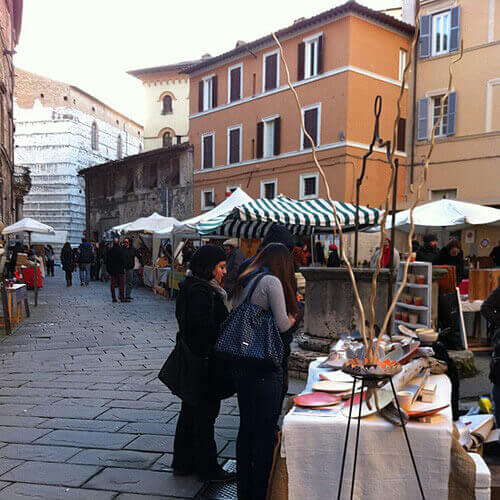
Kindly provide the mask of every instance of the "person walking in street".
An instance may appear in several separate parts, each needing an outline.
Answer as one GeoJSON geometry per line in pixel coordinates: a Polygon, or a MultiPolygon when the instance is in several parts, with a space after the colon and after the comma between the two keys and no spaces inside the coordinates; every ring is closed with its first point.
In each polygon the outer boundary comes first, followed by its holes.
{"type": "MultiPolygon", "coordinates": [[[[261,500],[266,498],[267,487],[273,459],[277,424],[281,410],[283,385],[283,366],[265,369],[248,363],[244,365],[235,363],[232,369],[234,382],[236,387],[240,416],[240,426],[236,444],[238,498],[248,500],[261,500]]],[[[252,303],[272,312],[276,327],[281,334],[288,332],[295,323],[299,313],[294,286],[294,275],[293,262],[288,249],[280,243],[268,245],[258,254],[253,262],[240,277],[235,288],[233,298],[233,311],[248,298],[252,303]]]]}
{"type": "Polygon", "coordinates": [[[99,267],[100,267],[98,255],[98,245],[96,242],[92,242],[91,244],[93,255],[93,261],[91,265],[90,272],[90,277],[91,281],[96,281],[98,280],[99,272],[99,267]]]}
{"type": "Polygon", "coordinates": [[[137,250],[133,247],[129,238],[125,238],[123,241],[123,247],[122,249],[124,262],[125,274],[125,297],[128,301],[132,300],[131,294],[134,283],[134,278],[135,258],[138,259],[141,266],[143,265],[142,259],[139,254],[137,250]]]}
{"type": "Polygon", "coordinates": [[[80,286],[88,286],[90,279],[90,269],[93,262],[94,256],[91,244],[84,238],[82,238],[82,242],[78,249],[78,261],[80,272],[80,286]]]}
{"type": "Polygon", "coordinates": [[[224,288],[228,295],[228,299],[230,300],[239,275],[239,271],[240,267],[245,260],[245,257],[239,247],[237,238],[227,239],[223,244],[223,246],[227,256],[227,273],[224,279],[224,288]]]}
{"type": "Polygon", "coordinates": [[[424,245],[419,248],[416,253],[416,259],[417,261],[434,263],[439,254],[438,243],[438,237],[434,234],[428,234],[423,237],[424,245]]]}
{"type": "Polygon", "coordinates": [[[131,302],[125,298],[124,287],[124,278],[125,268],[123,250],[119,242],[119,238],[114,238],[113,245],[109,250],[106,257],[106,267],[111,278],[110,283],[112,300],[113,304],[117,302],[115,292],[115,288],[119,288],[119,298],[121,302],[131,302]]]}
{"type": "Polygon", "coordinates": [[[48,244],[44,247],[45,259],[46,257],[47,271],[47,276],[54,276],[54,268],[55,262],[54,257],[55,259],[55,253],[53,247],[49,244],[48,244]]]}
{"type": "Polygon", "coordinates": [[[66,242],[63,247],[61,253],[60,258],[62,267],[65,273],[67,287],[72,287],[72,274],[75,268],[75,256],[72,248],[69,242],[66,242]]]}
{"type": "Polygon", "coordinates": [[[196,474],[204,481],[224,482],[233,479],[235,475],[225,471],[217,462],[217,450],[214,435],[214,425],[220,410],[221,399],[232,394],[223,394],[223,389],[230,380],[230,371],[225,369],[227,363],[213,356],[213,348],[217,339],[220,326],[228,315],[221,292],[223,279],[226,273],[226,255],[221,247],[214,245],[206,245],[197,250],[191,258],[189,275],[181,286],[176,304],[176,317],[179,325],[178,342],[181,337],[193,355],[208,358],[206,372],[200,375],[198,382],[203,400],[195,404],[183,401],[177,424],[174,445],[174,455],[172,465],[175,475],[187,475],[196,474]]]}

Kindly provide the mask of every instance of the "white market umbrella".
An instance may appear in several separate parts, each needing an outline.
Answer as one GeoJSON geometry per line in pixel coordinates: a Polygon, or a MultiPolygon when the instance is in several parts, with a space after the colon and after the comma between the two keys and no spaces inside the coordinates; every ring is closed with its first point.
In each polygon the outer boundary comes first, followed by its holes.
{"type": "Polygon", "coordinates": [[[126,227],[130,225],[133,222],[128,222],[130,223],[127,223],[119,225],[112,227],[109,231],[115,232],[118,233],[122,233],[126,227]]]}
{"type": "Polygon", "coordinates": [[[179,224],[178,220],[172,217],[168,217],[162,216],[156,212],[151,215],[147,217],[142,217],[131,223],[127,225],[123,230],[125,232],[139,232],[143,233],[150,234],[157,232],[161,230],[167,230],[172,228],[175,224],[179,224]]]}
{"type": "MultiPolygon", "coordinates": [[[[493,208],[477,204],[470,203],[447,199],[442,199],[437,201],[424,204],[416,207],[413,214],[414,223],[416,232],[424,232],[429,228],[450,228],[456,230],[463,229],[471,226],[491,224],[500,224],[500,209],[493,208]]],[[[410,209],[397,213],[395,219],[395,228],[401,231],[410,232],[410,209]]],[[[392,221],[389,216],[386,222],[386,229],[390,229],[392,221]]],[[[380,230],[374,228],[369,232],[380,230]]]]}
{"type": "MultiPolygon", "coordinates": [[[[172,232],[178,237],[192,237],[196,238],[198,235],[196,228],[197,224],[231,212],[235,208],[247,203],[254,201],[253,199],[240,188],[237,188],[231,195],[213,209],[193,218],[181,222],[175,225],[172,232]]],[[[171,231],[162,230],[155,233],[155,237],[167,237],[171,231]]]]}
{"type": "Polygon", "coordinates": [[[2,234],[6,235],[11,234],[23,232],[33,233],[48,234],[55,234],[54,229],[50,226],[42,223],[34,219],[30,218],[24,218],[11,225],[6,227],[2,230],[2,234]]]}

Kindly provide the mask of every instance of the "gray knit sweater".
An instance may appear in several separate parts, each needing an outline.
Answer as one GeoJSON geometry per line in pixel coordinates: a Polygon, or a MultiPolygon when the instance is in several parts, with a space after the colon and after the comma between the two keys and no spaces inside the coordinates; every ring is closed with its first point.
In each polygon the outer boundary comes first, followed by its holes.
{"type": "MultiPolygon", "coordinates": [[[[286,306],[283,287],[280,281],[276,276],[268,275],[262,278],[258,284],[251,298],[250,302],[261,307],[266,310],[271,309],[278,329],[282,333],[290,329],[291,324],[286,311],[286,306]]],[[[246,298],[254,282],[254,277],[246,286],[243,290],[241,295],[233,298],[233,308],[239,306],[246,298]]]]}

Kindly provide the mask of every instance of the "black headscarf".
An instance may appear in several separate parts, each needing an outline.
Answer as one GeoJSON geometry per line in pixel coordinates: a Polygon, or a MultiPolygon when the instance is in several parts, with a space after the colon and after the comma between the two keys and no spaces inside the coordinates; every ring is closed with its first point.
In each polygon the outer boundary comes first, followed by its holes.
{"type": "Polygon", "coordinates": [[[208,244],[198,249],[191,258],[189,267],[193,275],[198,278],[206,280],[212,280],[212,272],[219,262],[227,260],[226,252],[219,246],[211,244],[208,244]]]}

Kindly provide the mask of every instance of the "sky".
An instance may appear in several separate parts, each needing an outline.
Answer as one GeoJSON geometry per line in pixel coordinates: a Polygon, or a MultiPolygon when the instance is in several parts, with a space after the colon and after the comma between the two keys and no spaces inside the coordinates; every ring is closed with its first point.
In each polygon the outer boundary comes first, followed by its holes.
{"type": "MultiPolygon", "coordinates": [[[[24,0],[22,30],[14,61],[20,68],[77,86],[136,121],[144,123],[142,83],[125,72],[128,70],[156,66],[196,59],[207,53],[214,56],[233,48],[238,40],[250,41],[287,26],[299,17],[309,17],[341,4],[344,0],[253,0],[249,2],[240,0],[184,0],[177,2],[165,0],[24,0]]],[[[395,7],[399,0],[358,0],[363,4],[375,9],[395,7]]]]}

